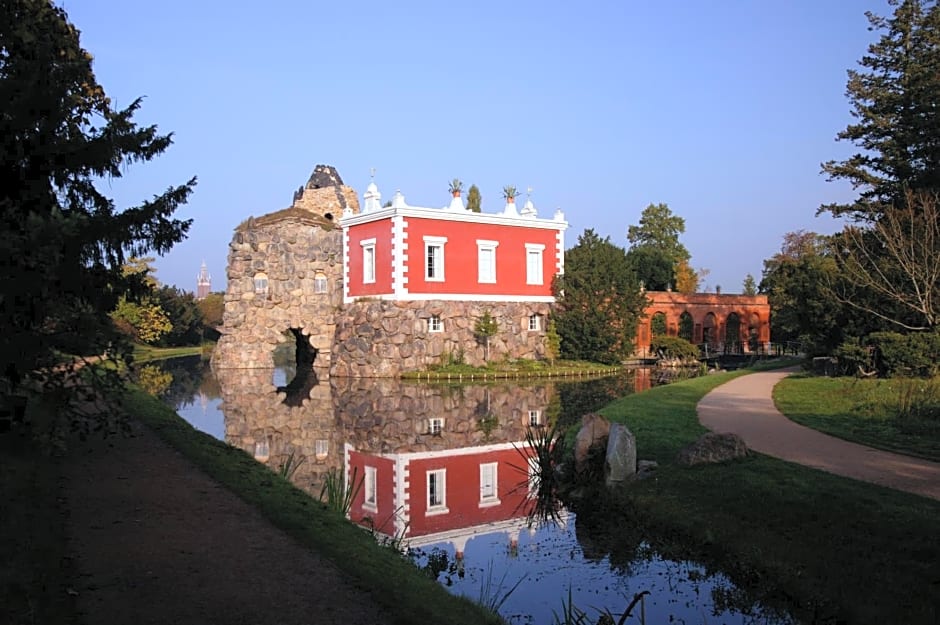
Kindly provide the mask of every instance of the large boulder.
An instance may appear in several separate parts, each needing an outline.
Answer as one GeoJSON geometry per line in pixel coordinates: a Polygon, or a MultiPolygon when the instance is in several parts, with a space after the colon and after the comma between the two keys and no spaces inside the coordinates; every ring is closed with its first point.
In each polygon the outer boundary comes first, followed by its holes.
{"type": "Polygon", "coordinates": [[[601,415],[594,413],[587,413],[582,418],[582,425],[576,437],[574,448],[575,471],[580,474],[588,467],[588,460],[592,454],[592,449],[597,450],[606,449],[607,442],[611,427],[609,421],[601,415]]]}
{"type": "Polygon", "coordinates": [[[719,463],[747,456],[748,452],[746,444],[740,436],[730,433],[720,433],[710,432],[702,435],[699,439],[680,450],[676,460],[679,465],[690,466],[700,464],[719,463]]]}
{"type": "Polygon", "coordinates": [[[624,424],[615,423],[610,425],[605,462],[605,481],[608,486],[630,479],[637,473],[637,454],[635,437],[624,424]]]}

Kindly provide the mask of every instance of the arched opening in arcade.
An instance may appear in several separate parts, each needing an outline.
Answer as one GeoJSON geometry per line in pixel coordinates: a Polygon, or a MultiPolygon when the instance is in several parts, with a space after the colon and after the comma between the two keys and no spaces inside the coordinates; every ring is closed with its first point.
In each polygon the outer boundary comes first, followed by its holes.
{"type": "Polygon", "coordinates": [[[299,405],[305,399],[309,397],[309,389],[318,383],[317,375],[312,368],[317,355],[317,350],[311,344],[309,338],[298,328],[290,328],[282,334],[284,340],[277,345],[274,352],[274,365],[273,382],[279,392],[283,392],[287,394],[285,401],[288,405],[299,405]]]}
{"type": "Polygon", "coordinates": [[[718,345],[718,328],[717,319],[714,313],[708,312],[703,319],[702,328],[702,342],[710,349],[716,349],[718,345]]]}
{"type": "Polygon", "coordinates": [[[694,332],[694,321],[692,315],[688,312],[684,310],[679,317],[678,336],[690,342],[693,342],[694,332]]]}
{"type": "Polygon", "coordinates": [[[760,347],[760,326],[761,324],[759,315],[757,313],[753,313],[749,316],[748,331],[748,346],[751,351],[759,351],[760,347]]]}
{"type": "Polygon", "coordinates": [[[667,322],[665,313],[661,312],[657,312],[652,316],[650,324],[652,337],[664,336],[667,335],[667,322]]]}
{"type": "Polygon", "coordinates": [[[728,314],[726,321],[725,341],[724,348],[725,353],[738,354],[743,352],[743,346],[741,342],[741,321],[740,317],[737,313],[733,312],[728,314]]]}

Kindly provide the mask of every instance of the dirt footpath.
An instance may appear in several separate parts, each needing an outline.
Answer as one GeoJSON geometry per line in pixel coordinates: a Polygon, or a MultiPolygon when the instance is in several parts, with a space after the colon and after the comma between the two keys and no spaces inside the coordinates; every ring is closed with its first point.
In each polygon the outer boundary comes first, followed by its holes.
{"type": "Polygon", "coordinates": [[[795,370],[785,370],[755,373],[737,378],[718,387],[706,395],[698,404],[697,411],[700,422],[713,431],[735,433],[742,437],[750,449],[785,460],[840,475],[940,500],[940,464],[929,461],[871,448],[827,435],[789,420],[775,408],[771,393],[775,384],[795,370]]]}
{"type": "Polygon", "coordinates": [[[388,622],[365,591],[355,587],[332,565],[268,523],[258,512],[204,474],[145,427],[135,423],[133,438],[76,443],[64,465],[63,495],[69,514],[69,549],[76,576],[72,587],[84,625],[217,624],[379,624],[388,622]]]}

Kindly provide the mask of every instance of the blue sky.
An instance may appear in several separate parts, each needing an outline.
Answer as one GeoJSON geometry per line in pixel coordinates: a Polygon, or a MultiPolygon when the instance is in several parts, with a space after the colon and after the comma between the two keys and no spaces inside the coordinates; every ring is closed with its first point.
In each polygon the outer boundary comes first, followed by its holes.
{"type": "Polygon", "coordinates": [[[784,233],[799,229],[833,232],[839,223],[814,215],[819,204],[855,197],[848,184],[827,182],[819,172],[822,161],[847,157],[854,149],[834,136],[852,120],[845,94],[846,70],[855,67],[875,35],[867,30],[866,10],[888,15],[887,3],[876,0],[743,0],[634,2],[626,1],[410,2],[321,2],[285,0],[265,2],[69,0],[59,3],[82,33],[82,45],[94,55],[97,77],[118,107],[145,96],[137,121],[174,132],[175,144],[155,162],[130,166],[125,177],[106,183],[119,206],[130,206],[196,174],[200,185],[178,216],[195,219],[188,239],[157,262],[159,280],[191,290],[203,259],[213,276],[213,290],[224,290],[226,256],[233,229],[246,218],[284,208],[318,163],[331,164],[362,197],[372,166],[385,200],[399,188],[410,205],[443,206],[448,203],[447,183],[454,177],[481,187],[484,213],[502,209],[501,187],[533,188],[532,199],[543,217],[562,207],[570,224],[565,240],[570,248],[587,227],[626,247],[626,231],[649,203],[664,202],[687,223],[682,240],[691,253],[693,267],[709,269],[707,288],[737,293],[747,272],[760,279],[763,260],[778,251],[784,233]]]}

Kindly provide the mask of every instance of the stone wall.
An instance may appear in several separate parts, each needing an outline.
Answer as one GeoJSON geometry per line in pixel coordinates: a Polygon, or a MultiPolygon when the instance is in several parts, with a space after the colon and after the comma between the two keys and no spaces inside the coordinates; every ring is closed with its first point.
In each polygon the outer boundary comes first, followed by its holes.
{"type": "Polygon", "coordinates": [[[487,310],[497,321],[498,333],[489,339],[489,361],[512,359],[540,359],[545,357],[545,331],[550,304],[435,301],[396,301],[370,300],[347,304],[337,323],[330,374],[343,377],[395,377],[406,371],[423,370],[430,366],[443,364],[450,359],[457,359],[471,365],[482,365],[486,363],[484,345],[473,333],[476,322],[487,310]],[[430,332],[428,321],[433,316],[439,316],[442,326],[441,332],[430,332]],[[528,331],[529,316],[540,315],[540,330],[528,331]]]}
{"type": "Polygon", "coordinates": [[[292,456],[294,462],[301,462],[292,476],[293,483],[318,497],[328,471],[343,471],[346,447],[373,454],[407,453],[461,449],[492,444],[524,441],[529,423],[529,411],[540,411],[544,424],[551,419],[550,405],[557,392],[552,382],[529,385],[471,385],[458,388],[411,384],[395,379],[323,379],[308,389],[299,403],[287,403],[285,394],[274,389],[272,369],[225,369],[217,372],[225,418],[225,440],[276,470],[292,456]],[[429,433],[428,422],[431,418],[443,420],[440,432],[429,433]]]}

